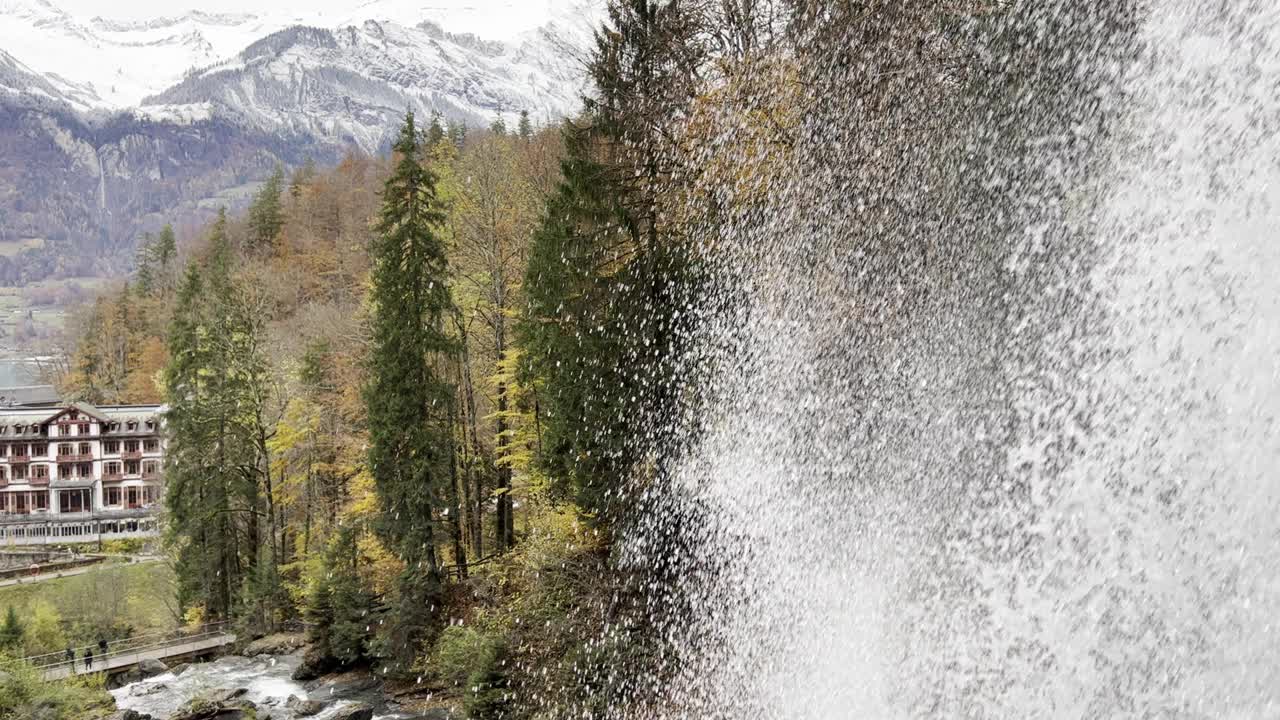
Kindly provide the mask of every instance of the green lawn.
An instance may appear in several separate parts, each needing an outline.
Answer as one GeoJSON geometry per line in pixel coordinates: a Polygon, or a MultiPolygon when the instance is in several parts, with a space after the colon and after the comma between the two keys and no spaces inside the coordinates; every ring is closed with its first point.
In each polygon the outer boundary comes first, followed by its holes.
{"type": "Polygon", "coordinates": [[[76,645],[92,644],[101,636],[111,639],[173,630],[178,624],[174,616],[174,578],[171,570],[163,561],[140,564],[113,564],[76,576],[26,585],[0,587],[0,618],[13,606],[20,617],[35,625],[37,616],[43,618],[45,639],[26,649],[28,653],[58,651],[59,647],[45,648],[51,644],[65,646],[66,641],[76,645]],[[55,620],[62,634],[46,629],[55,620]]]}

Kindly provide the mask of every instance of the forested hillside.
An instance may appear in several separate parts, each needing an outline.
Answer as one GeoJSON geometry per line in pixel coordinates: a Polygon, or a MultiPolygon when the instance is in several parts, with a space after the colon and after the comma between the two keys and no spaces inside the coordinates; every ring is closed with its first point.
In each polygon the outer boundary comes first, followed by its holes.
{"type": "MultiPolygon", "coordinates": [[[[163,400],[169,404],[168,545],[176,555],[183,607],[191,618],[233,618],[254,634],[305,619],[314,641],[303,675],[359,663],[464,704],[473,717],[532,716],[546,710],[594,718],[621,704],[663,706],[665,681],[684,671],[670,650],[686,633],[693,586],[685,582],[704,520],[696,504],[670,501],[686,492],[672,476],[683,447],[699,438],[698,404],[716,400],[704,383],[722,350],[692,343],[705,317],[740,324],[741,270],[758,251],[760,212],[823,214],[824,208],[775,206],[770,190],[821,142],[799,147],[797,137],[911,114],[891,99],[909,83],[929,89],[929,102],[946,109],[973,79],[948,63],[965,52],[953,25],[971,10],[887,10],[862,19],[851,9],[829,13],[808,3],[675,3],[616,0],[589,60],[594,89],[583,114],[559,128],[500,127],[464,135],[409,115],[390,158],[350,157],[334,170],[277,173],[242,217],[223,216],[191,243],[175,243],[167,231],[146,243],[133,282],[86,313],[65,391],[95,401],[163,400]],[[883,51],[863,105],[837,107],[823,91],[855,76],[842,53],[853,37],[883,51]],[[831,125],[808,127],[817,109],[831,125]]],[[[914,263],[934,250],[904,239],[860,248],[886,275],[924,284],[914,263]]],[[[890,182],[895,168],[868,147],[852,151],[832,168],[850,188],[890,182]]],[[[903,322],[921,295],[905,295],[849,321],[903,322]]],[[[935,177],[902,177],[904,192],[935,177]]]]}

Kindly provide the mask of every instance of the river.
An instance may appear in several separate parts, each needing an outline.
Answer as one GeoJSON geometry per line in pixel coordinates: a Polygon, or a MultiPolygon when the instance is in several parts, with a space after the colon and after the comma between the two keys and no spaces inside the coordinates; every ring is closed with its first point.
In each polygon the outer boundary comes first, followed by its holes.
{"type": "Polygon", "coordinates": [[[326,707],[312,718],[319,720],[331,719],[343,709],[358,703],[368,704],[375,708],[374,720],[407,720],[421,716],[397,711],[378,689],[366,687],[371,683],[348,680],[309,682],[311,689],[290,678],[301,661],[297,655],[255,657],[227,656],[208,663],[193,664],[175,674],[167,672],[111,691],[120,710],[131,710],[164,720],[194,697],[218,689],[246,689],[244,697],[253,702],[261,712],[280,708],[271,715],[278,717],[293,717],[284,707],[290,695],[325,703],[326,707]]]}

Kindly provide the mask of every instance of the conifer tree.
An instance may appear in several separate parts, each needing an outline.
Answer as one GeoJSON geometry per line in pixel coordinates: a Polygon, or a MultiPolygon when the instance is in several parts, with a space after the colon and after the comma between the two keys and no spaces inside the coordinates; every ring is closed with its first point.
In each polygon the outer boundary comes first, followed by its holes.
{"type": "Polygon", "coordinates": [[[0,628],[0,649],[15,651],[20,648],[25,632],[25,627],[21,621],[14,607],[10,605],[7,609],[4,621],[0,628]]]}
{"type": "Polygon", "coordinates": [[[452,387],[437,371],[454,350],[442,324],[452,304],[447,285],[445,248],[436,232],[444,217],[435,194],[435,177],[422,161],[420,142],[412,113],[408,114],[395,145],[396,167],[384,185],[383,205],[371,246],[371,344],[365,397],[370,437],[369,460],[382,508],[381,533],[405,564],[385,641],[386,651],[406,669],[426,632],[430,631],[441,594],[441,576],[435,548],[435,512],[451,486],[450,469],[453,456],[451,419],[452,387]]]}
{"type": "Polygon", "coordinates": [[[145,233],[138,245],[136,253],[134,277],[139,293],[145,296],[151,294],[155,284],[155,263],[156,247],[155,238],[149,233],[145,233]]]}
{"type": "Polygon", "coordinates": [[[532,125],[528,110],[522,110],[520,114],[518,129],[518,135],[523,139],[527,139],[531,137],[533,132],[532,125]]]}
{"type": "Polygon", "coordinates": [[[151,255],[151,259],[153,263],[153,290],[157,291],[162,295],[167,295],[173,289],[177,258],[176,237],[171,224],[166,224],[156,238],[151,255]]]}
{"type": "Polygon", "coordinates": [[[283,168],[278,166],[255,196],[248,213],[249,235],[249,246],[254,249],[263,249],[272,247],[284,224],[281,196],[284,179],[283,168]]]}

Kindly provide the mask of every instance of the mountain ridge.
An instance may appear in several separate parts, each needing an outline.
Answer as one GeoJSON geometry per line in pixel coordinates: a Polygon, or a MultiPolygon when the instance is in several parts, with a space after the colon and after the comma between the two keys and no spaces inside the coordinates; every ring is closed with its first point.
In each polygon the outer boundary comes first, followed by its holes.
{"type": "MultiPolygon", "coordinates": [[[[267,22],[250,14],[189,12],[181,15],[126,21],[75,18],[47,0],[0,0],[0,19],[22,17],[53,38],[81,37],[99,43],[106,59],[145,54],[161,59],[183,53],[210,61],[187,68],[174,82],[128,103],[129,93],[101,87],[111,68],[96,68],[70,80],[55,68],[35,68],[0,44],[0,283],[19,284],[52,276],[111,275],[128,269],[138,237],[169,222],[195,228],[210,217],[217,206],[242,207],[256,186],[279,165],[292,167],[309,160],[330,165],[351,151],[375,154],[385,151],[405,110],[483,126],[502,116],[510,124],[523,109],[541,124],[575,113],[581,93],[581,74],[563,55],[564,38],[549,28],[527,32],[514,41],[489,40],[470,33],[452,33],[430,17],[413,24],[371,19],[334,28],[298,24],[272,29],[224,56],[204,34],[190,28],[267,28],[267,22]],[[21,249],[7,253],[5,243],[17,243],[21,249]]],[[[140,69],[125,79],[134,93],[148,82],[140,69]]],[[[15,34],[0,29],[0,43],[15,34]]]]}

